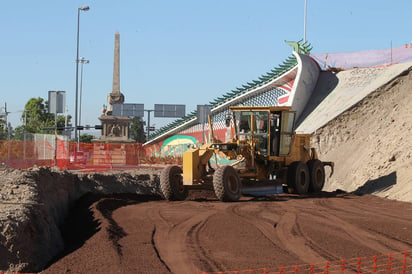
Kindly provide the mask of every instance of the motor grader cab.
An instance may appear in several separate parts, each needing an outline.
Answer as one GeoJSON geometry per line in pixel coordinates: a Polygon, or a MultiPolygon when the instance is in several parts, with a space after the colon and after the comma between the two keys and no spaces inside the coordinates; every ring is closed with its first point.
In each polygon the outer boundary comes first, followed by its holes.
{"type": "Polygon", "coordinates": [[[242,190],[249,186],[260,187],[271,185],[281,185],[290,193],[303,194],[310,192],[320,192],[324,186],[325,178],[325,166],[330,166],[332,176],[334,164],[330,162],[323,162],[319,160],[315,149],[310,147],[310,134],[295,134],[294,128],[295,124],[295,112],[288,107],[230,107],[231,115],[226,118],[226,126],[230,128],[232,135],[231,141],[222,142],[213,137],[213,127],[209,116],[212,139],[211,143],[203,145],[199,148],[190,149],[183,154],[183,166],[168,166],[161,172],[160,185],[161,190],[166,200],[185,200],[189,188],[212,188],[220,201],[236,201],[242,196],[242,190]],[[218,157],[231,160],[231,164],[225,165],[218,165],[218,157]]]}

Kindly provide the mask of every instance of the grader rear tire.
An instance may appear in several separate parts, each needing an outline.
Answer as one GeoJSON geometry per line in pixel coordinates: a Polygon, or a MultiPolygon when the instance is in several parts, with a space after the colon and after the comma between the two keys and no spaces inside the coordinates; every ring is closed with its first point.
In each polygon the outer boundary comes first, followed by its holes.
{"type": "Polygon", "coordinates": [[[309,171],[307,166],[304,162],[298,161],[300,162],[294,162],[288,167],[287,182],[289,190],[290,193],[301,194],[307,194],[309,187],[309,181],[310,183],[309,175],[309,171]]]}
{"type": "Polygon", "coordinates": [[[182,178],[181,173],[182,175],[182,169],[177,166],[168,166],[161,172],[160,181],[160,188],[163,195],[165,199],[170,201],[185,200],[188,194],[187,188],[183,185],[182,178]]]}
{"type": "Polygon", "coordinates": [[[227,166],[222,166],[218,167],[213,176],[213,183],[214,191],[217,197],[220,201],[229,202],[234,202],[239,200],[241,195],[241,185],[240,178],[236,170],[231,166],[225,165],[227,166]]]}
{"type": "Polygon", "coordinates": [[[309,188],[309,192],[315,193],[319,193],[322,189],[324,185],[325,181],[325,171],[323,163],[319,160],[309,160],[307,164],[309,169],[310,181],[309,188]]]}

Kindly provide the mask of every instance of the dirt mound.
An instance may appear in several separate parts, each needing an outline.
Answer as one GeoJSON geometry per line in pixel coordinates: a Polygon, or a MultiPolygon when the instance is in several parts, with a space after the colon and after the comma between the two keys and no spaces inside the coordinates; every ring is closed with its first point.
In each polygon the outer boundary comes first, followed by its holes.
{"type": "Polygon", "coordinates": [[[354,191],[361,193],[369,193],[391,199],[412,202],[412,151],[412,113],[411,109],[412,95],[412,72],[407,72],[369,95],[353,107],[316,132],[312,139],[312,143],[318,150],[321,159],[327,161],[334,161],[336,166],[335,173],[326,183],[326,190],[342,189],[349,192],[354,191]]]}
{"type": "Polygon", "coordinates": [[[65,249],[65,245],[61,233],[60,228],[71,208],[86,193],[104,194],[119,193],[131,193],[145,195],[158,195],[157,187],[159,179],[158,170],[151,169],[135,171],[129,173],[115,172],[99,174],[95,173],[87,174],[64,172],[57,168],[33,168],[26,171],[12,169],[4,166],[0,166],[0,174],[2,178],[0,185],[0,270],[5,270],[23,272],[41,270],[52,258],[65,249]]]}

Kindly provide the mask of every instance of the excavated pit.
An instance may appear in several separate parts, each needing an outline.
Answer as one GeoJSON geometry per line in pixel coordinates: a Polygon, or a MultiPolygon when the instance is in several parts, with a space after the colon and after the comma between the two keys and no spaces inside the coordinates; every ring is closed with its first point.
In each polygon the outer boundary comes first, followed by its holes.
{"type": "MultiPolygon", "coordinates": [[[[85,174],[62,171],[57,168],[33,168],[26,171],[12,169],[2,165],[0,169],[0,175],[2,179],[0,186],[0,243],[0,270],[6,270],[20,272],[36,272],[42,270],[58,254],[67,253],[78,248],[86,240],[99,230],[99,222],[87,208],[94,202],[101,201],[99,209],[110,208],[100,200],[107,199],[112,195],[120,195],[120,201],[131,194],[137,200],[149,197],[157,198],[159,194],[157,189],[159,171],[155,169],[146,169],[127,173],[115,172],[100,174],[95,173],[85,174]],[[69,215],[69,211],[75,213],[69,215]]],[[[122,206],[115,202],[112,206],[122,206]]]]}

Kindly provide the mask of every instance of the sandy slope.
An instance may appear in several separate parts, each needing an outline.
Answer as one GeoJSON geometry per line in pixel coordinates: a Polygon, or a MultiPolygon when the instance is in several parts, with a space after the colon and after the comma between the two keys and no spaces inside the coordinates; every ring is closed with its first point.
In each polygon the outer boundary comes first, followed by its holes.
{"type": "Polygon", "coordinates": [[[346,191],[358,191],[364,193],[372,193],[380,196],[398,200],[412,202],[412,73],[407,71],[406,75],[401,76],[372,93],[346,112],[330,122],[316,133],[312,139],[312,144],[318,149],[321,160],[334,161],[336,166],[334,175],[327,181],[326,190],[342,189],[346,191]]]}

